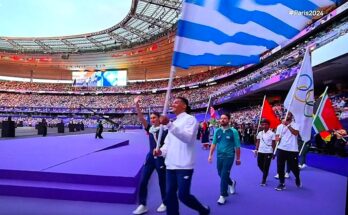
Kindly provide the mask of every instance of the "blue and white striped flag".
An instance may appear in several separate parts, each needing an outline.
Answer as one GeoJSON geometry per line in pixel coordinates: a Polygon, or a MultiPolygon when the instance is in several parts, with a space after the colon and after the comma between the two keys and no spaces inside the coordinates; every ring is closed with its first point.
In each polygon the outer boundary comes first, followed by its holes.
{"type": "Polygon", "coordinates": [[[184,2],[181,16],[178,22],[178,27],[174,50],[173,65],[183,68],[199,65],[226,66],[235,66],[253,63],[258,63],[260,59],[259,55],[264,52],[275,47],[292,38],[302,30],[312,18],[301,13],[307,11],[314,11],[327,6],[335,4],[336,0],[184,0],[184,2]]]}

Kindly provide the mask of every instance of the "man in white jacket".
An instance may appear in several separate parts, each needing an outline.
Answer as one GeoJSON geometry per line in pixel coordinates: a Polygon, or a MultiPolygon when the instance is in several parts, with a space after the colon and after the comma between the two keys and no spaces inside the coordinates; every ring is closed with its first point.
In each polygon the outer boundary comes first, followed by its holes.
{"type": "Polygon", "coordinates": [[[168,134],[165,140],[165,144],[159,149],[154,149],[154,153],[157,157],[161,155],[165,157],[165,163],[167,168],[166,173],[166,187],[167,209],[167,215],[179,215],[179,205],[178,198],[187,206],[199,212],[200,215],[206,215],[210,214],[210,208],[202,205],[190,192],[190,190],[195,160],[195,141],[199,124],[195,118],[188,114],[191,110],[187,99],[182,97],[177,97],[172,104],[172,111],[177,117],[174,122],[169,122],[168,117],[164,116],[161,117],[161,124],[168,126],[168,134]]]}

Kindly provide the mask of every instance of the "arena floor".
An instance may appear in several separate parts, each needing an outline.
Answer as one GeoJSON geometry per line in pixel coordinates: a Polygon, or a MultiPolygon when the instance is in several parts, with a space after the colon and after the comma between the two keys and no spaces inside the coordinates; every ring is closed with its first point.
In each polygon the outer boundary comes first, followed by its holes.
{"type": "MultiPolygon", "coordinates": [[[[15,131],[16,139],[19,138],[38,137],[43,136],[36,133],[38,133],[37,129],[34,128],[36,127],[17,127],[15,131]]],[[[65,128],[65,133],[58,133],[58,132],[57,128],[48,128],[47,131],[47,136],[61,136],[66,135],[79,134],[94,133],[96,129],[94,128],[85,128],[85,130],[72,133],[73,132],[68,132],[68,128],[65,128]]],[[[0,138],[0,141],[6,139],[14,139],[12,138],[0,138]]],[[[0,131],[1,133],[1,128],[0,131]]]]}
{"type": "MultiPolygon", "coordinates": [[[[329,214],[336,215],[345,215],[347,183],[347,177],[336,174],[319,169],[310,167],[304,169],[301,173],[303,188],[300,189],[295,186],[293,175],[286,182],[287,189],[282,192],[275,191],[274,188],[278,182],[273,177],[276,173],[276,167],[275,162],[272,162],[268,184],[265,188],[259,186],[261,174],[256,165],[256,161],[250,149],[242,149],[242,166],[233,166],[231,175],[233,179],[237,180],[237,193],[229,197],[226,205],[222,206],[218,206],[216,201],[219,196],[219,180],[215,166],[217,164],[208,164],[207,160],[208,152],[201,149],[200,144],[197,142],[197,159],[195,171],[192,184],[192,193],[203,203],[209,205],[213,214],[224,215],[236,213],[240,215],[259,214],[264,214],[303,215],[308,214],[325,215],[329,214]]],[[[6,215],[19,214],[24,215],[43,214],[66,215],[83,215],[109,215],[120,215],[131,214],[136,205],[102,203],[74,201],[41,199],[5,196],[0,196],[0,215],[6,215]]],[[[156,174],[154,174],[149,185],[149,193],[148,202],[149,212],[146,214],[157,214],[156,209],[161,202],[160,197],[156,174]]],[[[125,133],[114,133],[115,138],[123,138],[142,131],[130,131],[125,133]]],[[[182,204],[180,206],[181,214],[187,215],[196,213],[182,204]]],[[[147,137],[144,132],[143,135],[139,135],[139,140],[144,141],[144,144],[148,144],[147,137]]]]}

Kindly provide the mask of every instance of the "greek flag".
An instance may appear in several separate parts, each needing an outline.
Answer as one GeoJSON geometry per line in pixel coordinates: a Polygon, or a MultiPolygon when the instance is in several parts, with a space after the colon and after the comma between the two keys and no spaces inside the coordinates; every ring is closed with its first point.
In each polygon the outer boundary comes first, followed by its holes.
{"type": "Polygon", "coordinates": [[[236,66],[260,62],[260,54],[281,44],[292,38],[302,30],[311,20],[310,14],[313,14],[328,6],[332,6],[338,0],[184,0],[181,17],[178,22],[178,28],[174,48],[173,65],[183,68],[200,65],[223,66],[236,66]]]}

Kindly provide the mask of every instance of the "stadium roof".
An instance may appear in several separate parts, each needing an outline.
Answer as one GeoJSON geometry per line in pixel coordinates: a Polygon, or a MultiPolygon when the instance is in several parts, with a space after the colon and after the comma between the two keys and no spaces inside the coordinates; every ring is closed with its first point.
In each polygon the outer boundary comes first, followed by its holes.
{"type": "Polygon", "coordinates": [[[122,21],[107,29],[101,31],[78,35],[55,37],[4,37],[0,35],[0,51],[18,53],[45,53],[49,54],[64,53],[102,52],[107,51],[131,48],[138,45],[147,43],[155,40],[172,30],[174,28],[179,16],[182,4],[182,0],[133,0],[129,13],[122,21]]]}

